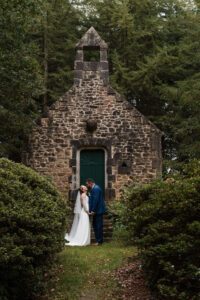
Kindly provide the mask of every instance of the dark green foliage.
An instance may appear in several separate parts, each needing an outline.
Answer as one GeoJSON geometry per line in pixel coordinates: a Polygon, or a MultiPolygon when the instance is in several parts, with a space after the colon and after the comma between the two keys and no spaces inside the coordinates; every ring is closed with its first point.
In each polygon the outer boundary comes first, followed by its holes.
{"type": "Polygon", "coordinates": [[[42,15],[39,20],[37,25],[32,32],[32,37],[37,43],[39,47],[39,55],[38,60],[41,64],[44,81],[44,93],[41,98],[40,96],[43,109],[43,111],[65,93],[66,93],[73,83],[73,74],[75,55],[75,45],[81,37],[83,32],[80,29],[80,25],[82,17],[82,13],[73,6],[69,0],[42,0],[42,15]]]}
{"type": "Polygon", "coordinates": [[[112,221],[113,232],[112,237],[113,240],[122,241],[124,245],[128,245],[131,244],[129,238],[129,234],[127,230],[127,228],[122,219],[122,215],[125,213],[126,209],[125,203],[123,201],[119,201],[117,200],[107,204],[108,214],[110,218],[112,221]]]}
{"type": "MultiPolygon", "coordinates": [[[[200,176],[178,180],[168,180],[168,182],[159,181],[146,185],[130,187],[126,189],[122,199],[123,208],[119,214],[120,221],[127,230],[129,234],[129,239],[133,244],[137,245],[141,253],[141,259],[151,287],[162,300],[196,300],[200,299],[200,258],[199,254],[200,244],[200,176]]],[[[189,167],[190,172],[193,167],[189,167]]]]}
{"type": "Polygon", "coordinates": [[[62,248],[64,244],[64,235],[66,227],[66,215],[67,209],[65,201],[61,195],[51,183],[46,179],[39,175],[34,171],[26,167],[21,164],[17,164],[6,159],[0,159],[0,230],[1,234],[0,243],[0,298],[11,299],[35,299],[36,295],[42,293],[46,286],[45,273],[49,272],[54,264],[56,255],[62,248]]]}
{"type": "Polygon", "coordinates": [[[196,159],[192,160],[189,164],[186,164],[182,171],[183,175],[188,178],[193,177],[198,177],[196,176],[200,177],[200,160],[196,159]]]}
{"type": "Polygon", "coordinates": [[[81,33],[78,29],[80,24],[81,14],[66,0],[53,1],[41,0],[24,0],[20,1],[12,0],[8,1],[0,0],[0,25],[1,29],[0,46],[0,151],[0,157],[6,157],[20,162],[20,151],[24,144],[28,135],[35,124],[36,119],[56,100],[70,88],[73,82],[73,77],[74,49],[76,42],[81,38],[81,33]]]}
{"type": "Polygon", "coordinates": [[[0,157],[9,157],[15,160],[20,160],[20,156],[19,151],[30,129],[34,125],[34,121],[39,115],[39,107],[37,99],[42,92],[42,82],[39,64],[37,60],[37,48],[33,41],[29,39],[29,31],[34,25],[40,6],[40,1],[23,0],[19,1],[14,0],[6,1],[0,0],[0,26],[1,30],[0,45],[0,157]]]}

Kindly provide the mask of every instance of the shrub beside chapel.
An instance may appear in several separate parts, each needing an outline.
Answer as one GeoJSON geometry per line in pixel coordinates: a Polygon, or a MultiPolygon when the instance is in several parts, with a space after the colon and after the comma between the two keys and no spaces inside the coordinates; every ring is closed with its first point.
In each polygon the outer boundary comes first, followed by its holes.
{"type": "Polygon", "coordinates": [[[0,249],[0,299],[33,299],[45,289],[47,283],[45,277],[50,271],[55,261],[56,254],[61,250],[64,245],[64,237],[66,226],[66,202],[58,191],[49,181],[30,169],[21,164],[14,163],[6,159],[0,159],[0,226],[1,230],[0,249]]]}
{"type": "Polygon", "coordinates": [[[158,299],[167,300],[200,300],[200,254],[199,256],[200,243],[200,161],[195,161],[185,167],[184,174],[177,179],[172,179],[165,181],[156,181],[150,184],[133,186],[126,189],[119,208],[119,202],[117,205],[117,212],[118,224],[128,232],[126,239],[138,247],[141,255],[143,267],[146,272],[149,283],[152,289],[157,295],[158,299]]]}

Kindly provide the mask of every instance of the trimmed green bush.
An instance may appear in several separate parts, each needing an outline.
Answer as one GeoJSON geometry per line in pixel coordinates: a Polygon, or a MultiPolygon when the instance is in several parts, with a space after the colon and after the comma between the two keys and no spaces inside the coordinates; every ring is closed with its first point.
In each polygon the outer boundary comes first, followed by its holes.
{"type": "Polygon", "coordinates": [[[67,209],[66,202],[54,186],[47,180],[31,169],[24,166],[25,165],[15,163],[6,159],[0,159],[0,261],[0,299],[34,299],[43,292],[46,286],[45,277],[54,264],[56,254],[61,250],[64,245],[64,236],[66,228],[66,219],[67,209]]]}
{"type": "Polygon", "coordinates": [[[166,300],[200,300],[200,195],[200,177],[194,177],[177,181],[173,180],[168,182],[158,181],[147,185],[135,186],[126,189],[122,199],[123,207],[118,213],[120,221],[128,232],[130,241],[137,246],[140,251],[143,266],[146,272],[151,287],[156,292],[159,299],[166,300]]]}

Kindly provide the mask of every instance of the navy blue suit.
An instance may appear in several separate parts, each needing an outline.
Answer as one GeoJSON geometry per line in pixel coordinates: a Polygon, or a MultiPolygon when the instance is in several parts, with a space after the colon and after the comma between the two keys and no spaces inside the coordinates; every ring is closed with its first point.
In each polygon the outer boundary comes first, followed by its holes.
{"type": "Polygon", "coordinates": [[[106,209],[105,203],[104,202],[103,193],[101,189],[96,183],[90,193],[89,202],[89,212],[94,212],[95,214],[93,217],[93,226],[96,240],[98,243],[102,243],[103,241],[103,213],[105,213],[106,209]]]}

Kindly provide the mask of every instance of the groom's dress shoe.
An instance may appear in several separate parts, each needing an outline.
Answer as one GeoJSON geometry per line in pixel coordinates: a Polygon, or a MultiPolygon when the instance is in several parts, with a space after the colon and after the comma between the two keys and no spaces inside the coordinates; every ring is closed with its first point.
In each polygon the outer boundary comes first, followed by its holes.
{"type": "Polygon", "coordinates": [[[92,246],[99,246],[103,244],[101,243],[96,242],[98,243],[93,243],[92,246]]]}
{"type": "Polygon", "coordinates": [[[91,245],[93,246],[100,246],[102,244],[98,243],[94,243],[94,244],[91,245]]]}

